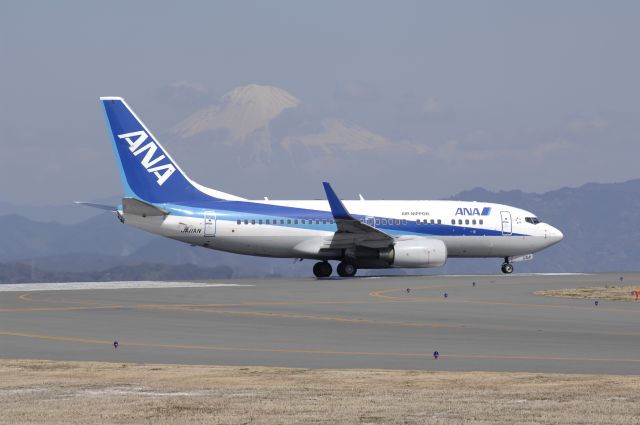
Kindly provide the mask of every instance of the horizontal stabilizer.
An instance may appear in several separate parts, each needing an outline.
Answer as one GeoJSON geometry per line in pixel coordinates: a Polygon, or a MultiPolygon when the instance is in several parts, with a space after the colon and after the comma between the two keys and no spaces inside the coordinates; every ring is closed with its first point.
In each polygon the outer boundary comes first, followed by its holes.
{"type": "Polygon", "coordinates": [[[73,202],[78,205],[82,205],[90,207],[104,210],[109,211],[117,211],[117,207],[108,205],[94,203],[78,201],[73,202]]]}
{"type": "Polygon", "coordinates": [[[170,214],[170,212],[164,209],[158,207],[152,204],[145,202],[135,198],[123,198],[123,212],[126,214],[130,214],[139,215],[143,217],[152,216],[165,216],[170,214]]]}

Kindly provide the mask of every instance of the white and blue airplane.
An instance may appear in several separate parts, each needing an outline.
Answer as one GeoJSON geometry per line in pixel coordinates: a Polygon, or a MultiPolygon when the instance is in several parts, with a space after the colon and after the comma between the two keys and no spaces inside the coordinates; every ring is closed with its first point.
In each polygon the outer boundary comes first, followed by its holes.
{"type": "Polygon", "coordinates": [[[533,213],[506,205],[478,202],[444,201],[425,201],[341,200],[327,182],[323,183],[327,200],[250,200],[202,186],[187,176],[121,97],[101,97],[124,192],[122,204],[116,207],[84,203],[88,205],[115,211],[122,222],[159,235],[197,246],[241,254],[267,257],[317,260],[312,271],[319,278],[331,276],[333,270],[330,261],[338,261],[337,274],[343,277],[353,277],[359,269],[408,268],[442,267],[449,257],[495,257],[503,259],[502,273],[513,273],[513,262],[532,258],[533,253],[558,243],[564,236],[559,230],[539,220],[533,213]]]}

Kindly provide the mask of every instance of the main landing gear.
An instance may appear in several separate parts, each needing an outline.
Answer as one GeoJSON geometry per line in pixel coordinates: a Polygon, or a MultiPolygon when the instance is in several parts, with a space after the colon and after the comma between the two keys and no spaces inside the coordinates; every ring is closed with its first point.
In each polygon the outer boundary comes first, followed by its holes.
{"type": "Polygon", "coordinates": [[[321,278],[328,277],[330,276],[332,272],[332,268],[331,264],[326,261],[322,261],[315,264],[313,268],[313,272],[316,277],[321,278]]]}
{"type": "Polygon", "coordinates": [[[341,262],[340,262],[337,268],[338,275],[342,277],[353,277],[357,273],[357,269],[356,266],[351,263],[343,261],[341,262]]]}
{"type": "MultiPolygon", "coordinates": [[[[332,268],[331,264],[326,261],[322,261],[315,264],[313,268],[313,272],[316,277],[321,278],[325,278],[330,276],[332,272],[332,268]]],[[[338,275],[342,277],[353,277],[357,272],[357,267],[349,262],[341,261],[338,266],[337,271],[338,275]]]]}
{"type": "Polygon", "coordinates": [[[503,263],[501,267],[501,271],[505,274],[510,274],[513,272],[514,268],[512,264],[508,261],[508,258],[505,258],[505,262],[503,263]]]}

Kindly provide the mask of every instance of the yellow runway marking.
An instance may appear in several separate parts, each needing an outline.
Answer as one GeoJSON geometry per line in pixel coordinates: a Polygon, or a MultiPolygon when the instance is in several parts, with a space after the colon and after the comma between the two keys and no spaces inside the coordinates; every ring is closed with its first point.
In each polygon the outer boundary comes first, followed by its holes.
{"type": "MultiPolygon", "coordinates": [[[[332,321],[344,323],[382,325],[406,327],[421,328],[438,328],[461,329],[468,328],[468,326],[462,324],[452,325],[433,323],[386,320],[382,320],[359,318],[351,318],[336,316],[327,316],[302,314],[273,311],[226,310],[203,308],[179,307],[161,307],[160,309],[196,312],[209,313],[227,315],[239,315],[278,318],[307,320],[324,321],[332,321]]],[[[157,308],[155,307],[144,307],[147,308],[157,308]]]]}
{"type": "Polygon", "coordinates": [[[157,310],[163,310],[180,311],[226,315],[256,316],[257,317],[278,318],[319,321],[330,321],[355,324],[366,324],[421,328],[437,328],[464,329],[465,325],[461,324],[457,325],[449,325],[433,323],[414,322],[357,318],[351,318],[336,316],[326,316],[289,313],[274,311],[223,310],[219,309],[203,308],[198,305],[191,306],[186,304],[176,305],[166,305],[160,304],[156,305],[148,304],[142,305],[112,305],[90,306],[64,307],[44,307],[22,308],[14,308],[0,309],[0,313],[7,312],[68,312],[72,311],[116,309],[157,310]]]}
{"type": "Polygon", "coordinates": [[[55,312],[76,311],[91,310],[112,309],[135,308],[130,306],[120,305],[101,305],[99,306],[88,306],[66,307],[36,307],[14,308],[0,308],[0,313],[11,312],[11,313],[20,312],[55,312]]]}
{"type": "MultiPolygon", "coordinates": [[[[340,323],[433,329],[472,330],[476,329],[473,324],[456,323],[451,324],[393,320],[381,320],[361,318],[354,318],[273,311],[228,310],[225,308],[235,308],[259,306],[343,304],[372,304],[400,302],[443,302],[442,297],[426,297],[413,294],[399,295],[407,289],[400,288],[372,290],[368,295],[379,300],[355,300],[351,301],[337,300],[308,300],[272,301],[236,303],[180,304],[105,304],[89,301],[76,301],[47,298],[43,299],[33,299],[29,293],[23,293],[19,297],[22,301],[73,304],[85,304],[75,306],[53,307],[6,308],[0,309],[0,313],[7,312],[62,312],[116,309],[160,310],[188,311],[193,312],[226,315],[232,315],[319,321],[331,321],[340,323]]],[[[524,304],[495,301],[450,299],[445,302],[477,304],[502,305],[543,308],[593,308],[585,305],[524,304]]],[[[434,286],[434,285],[412,288],[412,291],[453,288],[451,285],[434,286]]],[[[637,314],[637,310],[626,310],[603,307],[598,307],[599,311],[611,311],[637,314]]],[[[515,329],[509,326],[495,325],[489,328],[495,330],[510,331],[515,329]]],[[[614,332],[615,335],[637,337],[639,333],[614,332]]]]}
{"type": "MultiPolygon", "coordinates": [[[[295,300],[289,301],[263,301],[235,303],[218,303],[196,304],[142,304],[139,306],[148,307],[164,306],[171,307],[243,307],[266,306],[291,305],[339,305],[343,304],[347,305],[354,304],[379,304],[389,302],[385,300],[295,300]]],[[[54,298],[40,298],[36,299],[32,298],[30,293],[23,293],[18,297],[23,301],[59,304],[77,304],[103,306],[107,304],[92,301],[72,300],[62,300],[54,298]]]]}
{"type": "MultiPolygon", "coordinates": [[[[126,305],[104,305],[92,303],[88,306],[60,307],[48,307],[14,308],[0,309],[0,312],[60,312],[102,309],[128,309],[151,310],[165,310],[182,311],[228,315],[256,316],[260,317],[339,322],[344,323],[382,325],[421,328],[464,328],[464,325],[450,325],[416,322],[351,318],[344,317],[301,314],[272,311],[257,311],[213,309],[209,307],[236,307],[251,306],[304,304],[315,303],[335,303],[331,301],[309,301],[305,300],[300,302],[281,302],[226,304],[222,303],[210,304],[148,304],[126,305]]],[[[35,301],[26,295],[22,300],[29,301],[35,301]]],[[[47,302],[55,302],[48,298],[47,302]]]]}
{"type": "MultiPolygon", "coordinates": [[[[379,352],[300,349],[241,347],[189,344],[169,344],[120,340],[119,351],[129,347],[141,347],[161,349],[197,350],[232,352],[270,353],[310,354],[344,356],[407,357],[422,358],[432,358],[432,353],[414,352],[379,352]]],[[[440,361],[449,358],[499,360],[527,360],[550,361],[589,362],[634,363],[640,363],[640,359],[634,358],[601,358],[579,357],[545,356],[474,354],[441,353],[440,361]]],[[[17,337],[92,345],[100,345],[111,346],[113,342],[108,340],[93,339],[63,336],[54,336],[26,333],[0,331],[0,336],[17,337]]]]}
{"type": "Polygon", "coordinates": [[[111,304],[108,304],[91,301],[84,301],[76,300],[78,301],[70,300],[64,300],[52,298],[43,298],[35,299],[31,297],[31,293],[27,293],[20,294],[19,298],[20,300],[30,302],[46,303],[59,304],[77,304],[97,306],[107,306],[111,304]]]}
{"type": "MultiPolygon", "coordinates": [[[[391,302],[441,302],[467,304],[486,305],[501,305],[528,308],[538,308],[542,309],[546,308],[565,309],[578,309],[595,308],[590,304],[577,304],[573,305],[563,304],[544,304],[522,303],[517,303],[505,301],[479,300],[474,300],[449,296],[445,302],[442,296],[414,296],[416,290],[425,290],[434,289],[434,287],[428,286],[411,288],[411,294],[401,295],[387,295],[391,293],[401,293],[407,290],[402,288],[396,288],[371,291],[368,296],[376,298],[384,299],[391,302]]],[[[598,311],[602,311],[639,314],[640,310],[624,309],[608,307],[598,307],[598,311]]]]}
{"type": "MultiPolygon", "coordinates": [[[[219,304],[142,304],[120,305],[99,305],[64,307],[40,307],[0,309],[0,313],[39,312],[63,312],[105,310],[111,309],[128,310],[143,310],[176,311],[225,315],[249,316],[265,318],[277,318],[297,320],[326,321],[358,325],[367,325],[386,326],[406,328],[443,329],[462,331],[472,331],[480,329],[473,324],[457,323],[440,323],[394,320],[384,320],[361,318],[352,318],[339,316],[317,315],[284,312],[280,311],[262,311],[217,309],[200,306],[217,305],[219,304]]],[[[493,325],[486,328],[498,331],[514,331],[513,327],[501,325],[493,325]]],[[[618,332],[610,332],[607,334],[620,336],[639,337],[640,333],[618,332]]]]}

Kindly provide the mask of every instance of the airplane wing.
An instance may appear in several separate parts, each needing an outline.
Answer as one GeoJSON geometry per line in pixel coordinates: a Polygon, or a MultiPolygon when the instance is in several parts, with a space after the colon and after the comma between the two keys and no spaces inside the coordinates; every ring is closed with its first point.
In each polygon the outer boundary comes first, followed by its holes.
{"type": "Polygon", "coordinates": [[[324,187],[328,201],[338,229],[331,241],[330,248],[346,248],[356,246],[363,246],[371,248],[384,248],[393,245],[394,238],[390,235],[354,218],[347,210],[328,182],[323,182],[324,187]]]}

